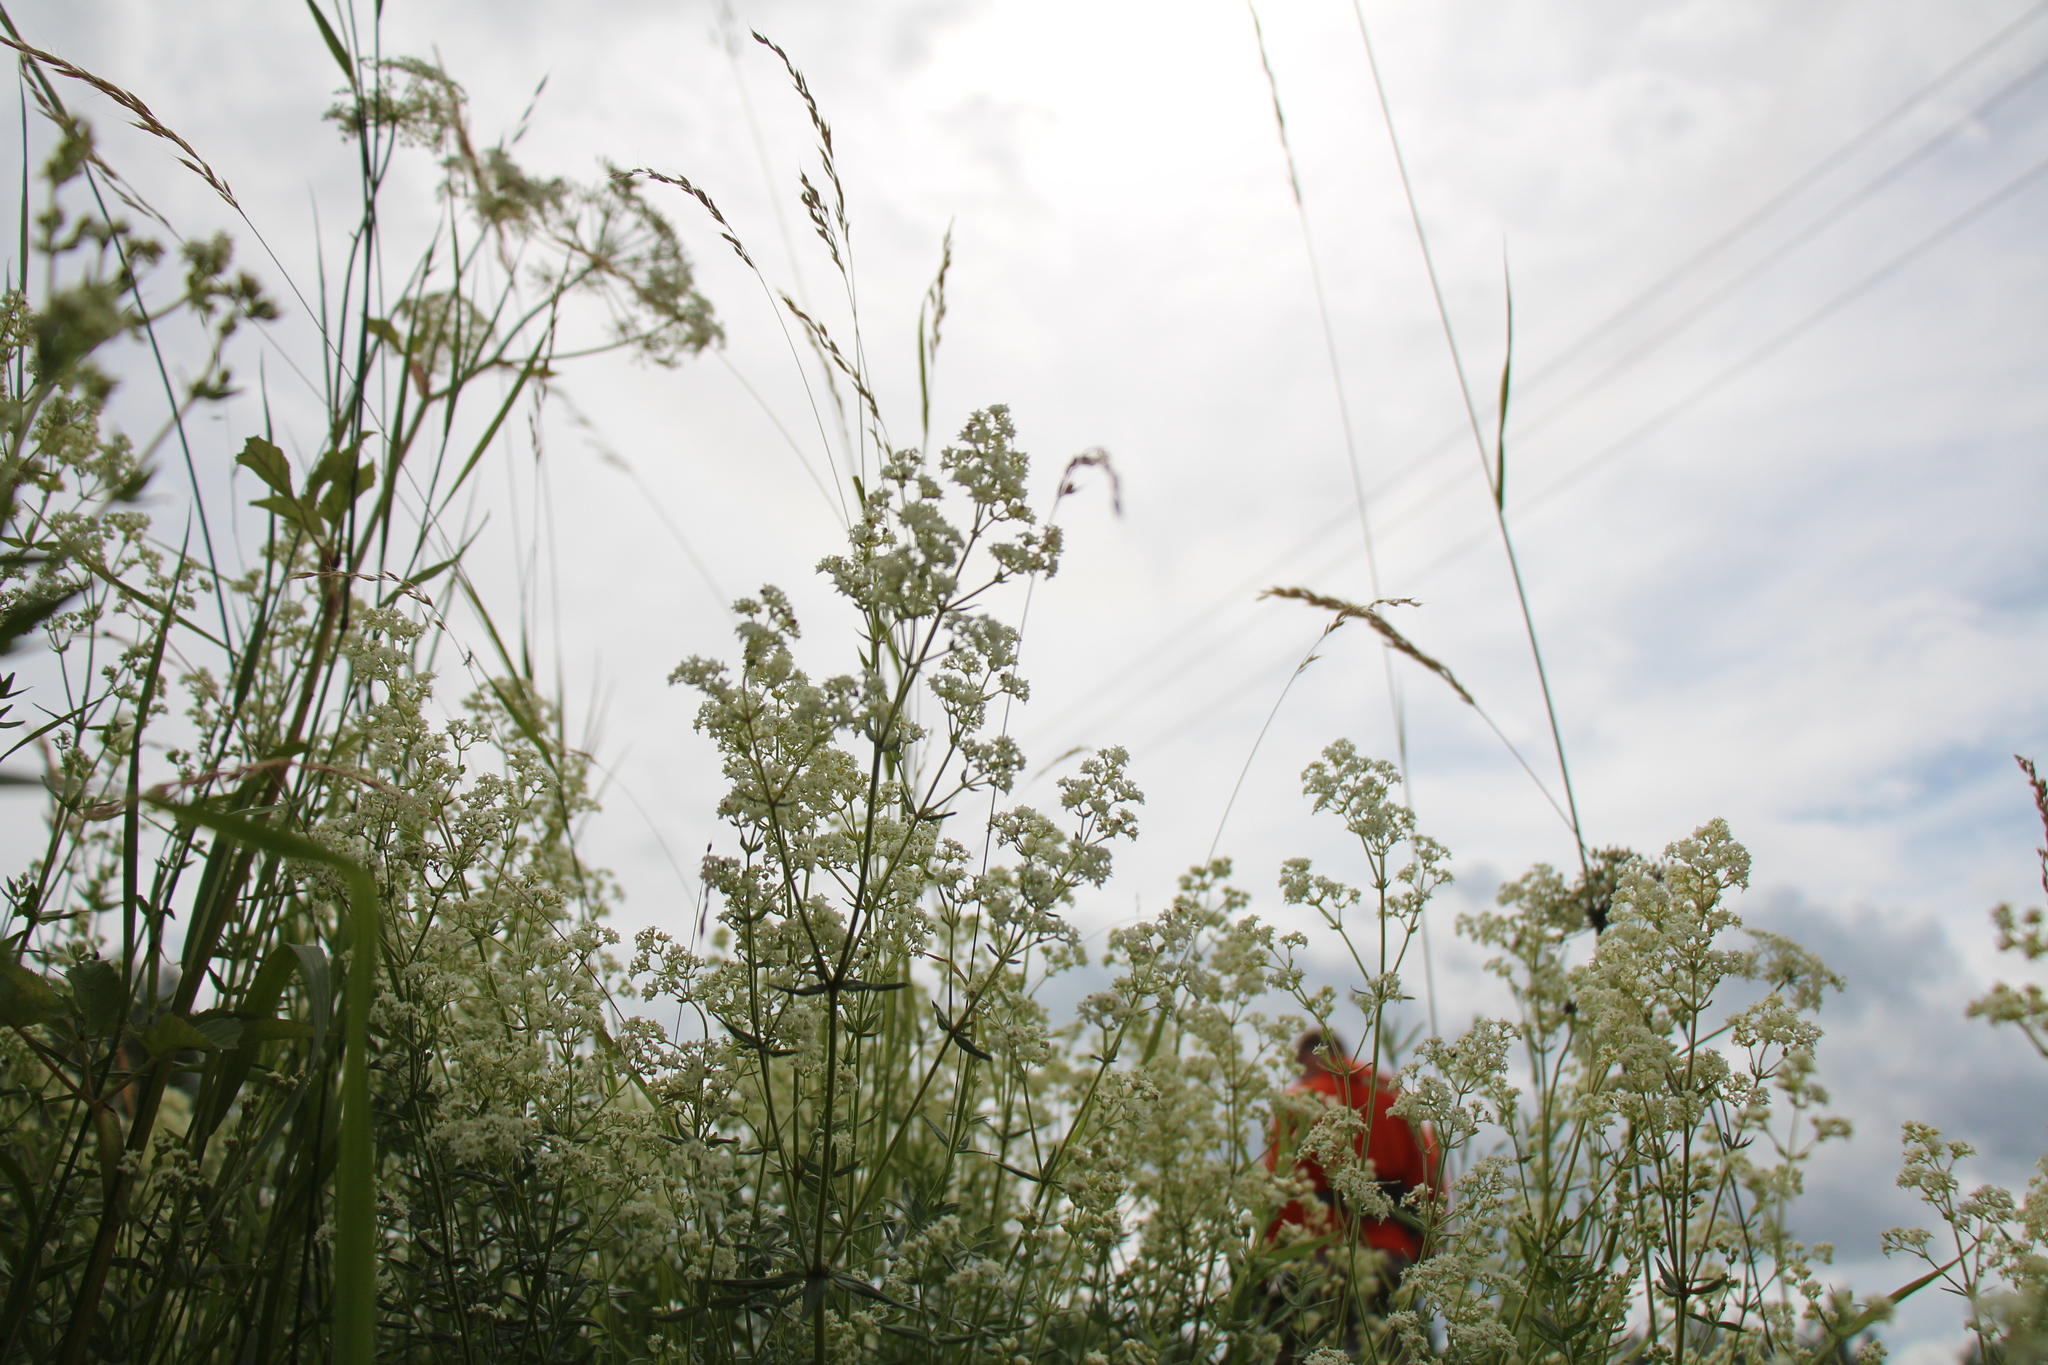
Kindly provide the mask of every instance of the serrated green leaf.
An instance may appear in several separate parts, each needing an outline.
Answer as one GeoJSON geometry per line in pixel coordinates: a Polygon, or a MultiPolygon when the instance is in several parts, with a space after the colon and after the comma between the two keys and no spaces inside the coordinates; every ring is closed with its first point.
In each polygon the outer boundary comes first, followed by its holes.
{"type": "Polygon", "coordinates": [[[322,494],[320,500],[320,513],[330,523],[338,525],[347,515],[354,502],[375,483],[376,472],[374,464],[365,463],[356,470],[352,479],[344,477],[333,482],[322,494]]]}
{"type": "Polygon", "coordinates": [[[51,586],[27,589],[0,610],[0,654],[11,652],[16,641],[39,626],[80,593],[77,585],[61,581],[51,586]]]}
{"type": "Polygon", "coordinates": [[[308,476],[304,495],[310,500],[322,486],[346,481],[350,473],[356,469],[356,457],[362,443],[361,439],[325,452],[308,476]]]}
{"type": "Polygon", "coordinates": [[[192,1017],[190,1021],[195,1030],[205,1037],[215,1049],[226,1050],[240,1046],[245,1026],[244,1021],[223,1010],[208,1010],[192,1017]]]}
{"type": "Polygon", "coordinates": [[[283,519],[293,523],[317,537],[322,530],[317,514],[294,497],[280,495],[253,501],[251,505],[259,509],[269,511],[283,519]]]}
{"type": "Polygon", "coordinates": [[[262,437],[252,436],[246,439],[243,450],[236,458],[236,463],[251,470],[269,487],[278,493],[288,497],[292,494],[290,465],[287,458],[279,447],[262,437]]]}
{"type": "Polygon", "coordinates": [[[0,1024],[18,1027],[27,1027],[59,1018],[68,1012],[64,994],[42,976],[12,960],[0,964],[0,1024]]]}
{"type": "Polygon", "coordinates": [[[167,1012],[156,1019],[141,1035],[141,1041],[152,1060],[173,1052],[188,1050],[209,1051],[217,1050],[218,1045],[190,1021],[179,1015],[167,1012]]]}
{"type": "Polygon", "coordinates": [[[120,972],[111,964],[101,959],[91,959],[74,965],[65,972],[87,1036],[97,1036],[113,1032],[120,1026],[127,1011],[128,991],[120,972]]]}

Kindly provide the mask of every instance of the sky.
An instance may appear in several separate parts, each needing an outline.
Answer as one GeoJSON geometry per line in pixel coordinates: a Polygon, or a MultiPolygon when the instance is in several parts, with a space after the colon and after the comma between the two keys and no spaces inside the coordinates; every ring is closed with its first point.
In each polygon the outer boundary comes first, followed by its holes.
{"type": "MultiPolygon", "coordinates": [[[[1335,737],[1405,764],[1422,826],[1453,847],[1459,879],[1434,919],[1432,1007],[1446,1030],[1499,1005],[1450,921],[1534,861],[1574,862],[1545,705],[1444,323],[1490,439],[1505,357],[1512,355],[1504,502],[1587,841],[1653,851],[1722,816],[1756,857],[1749,917],[1817,947],[1852,983],[1824,1012],[1823,1071],[1859,1132],[1815,1167],[1802,1217],[1866,1290],[1912,1277],[1873,1260],[1877,1231],[1914,1213],[1893,1185],[1899,1121],[1923,1117],[1979,1145],[1981,1177],[2019,1183],[2045,1145],[2048,1085],[2025,1040],[1961,1017],[1967,1000],[2023,967],[1994,960],[1989,907],[2040,901],[2037,822],[2012,754],[2048,755],[2048,458],[2048,8],[2015,0],[1822,0],[1794,7],[1751,0],[1263,0],[1135,0],[741,0],[391,1],[386,50],[435,53],[466,87],[485,135],[512,128],[546,80],[518,155],[534,171],[592,177],[603,162],[683,173],[713,194],[769,278],[841,326],[846,308],[795,199],[811,131],[760,29],[799,63],[834,129],[852,222],[863,339],[896,440],[916,439],[916,311],[950,225],[956,253],[934,399],[940,436],[984,404],[1009,403],[1045,496],[1067,457],[1099,446],[1115,465],[1062,503],[1067,561],[1033,596],[1023,664],[1035,690],[1014,727],[1033,763],[1022,799],[1048,803],[1075,749],[1122,743],[1149,798],[1139,841],[1075,914],[1092,934],[1163,907],[1179,871],[1218,849],[1272,919],[1279,860],[1300,853],[1342,876],[1344,843],[1300,798],[1299,770],[1335,737]],[[1468,687],[1491,721],[1354,625],[1312,650],[1324,618],[1257,592],[1295,583],[1354,599],[1413,597],[1394,619],[1468,687]],[[1388,133],[1389,114],[1436,271],[1434,290],[1388,133]],[[1359,29],[1362,13],[1385,90],[1383,111],[1359,29]]],[[[618,361],[566,374],[538,462],[508,461],[484,572],[528,606],[613,782],[591,847],[625,885],[624,924],[692,919],[695,859],[716,836],[717,768],[666,674],[687,654],[730,654],[726,601],[767,581],[788,587],[830,672],[831,601],[810,567],[837,546],[836,512],[805,471],[823,457],[800,373],[763,289],[680,197],[669,204],[728,337],[722,350],[670,372],[618,361]],[[543,525],[551,569],[526,578],[511,547],[543,525]]],[[[27,37],[136,92],[233,184],[274,261],[157,147],[99,120],[122,165],[180,225],[235,227],[258,271],[311,280],[314,215],[332,227],[348,202],[352,154],[318,119],[339,77],[300,6],[24,0],[11,10],[27,37]]],[[[1947,1357],[1954,1305],[1915,1305],[1898,1330],[1929,1361],[1947,1357]]],[[[431,221],[430,167],[402,168],[389,226],[399,236],[431,221]]],[[[222,414],[223,450],[254,420],[247,402],[222,414]]]]}

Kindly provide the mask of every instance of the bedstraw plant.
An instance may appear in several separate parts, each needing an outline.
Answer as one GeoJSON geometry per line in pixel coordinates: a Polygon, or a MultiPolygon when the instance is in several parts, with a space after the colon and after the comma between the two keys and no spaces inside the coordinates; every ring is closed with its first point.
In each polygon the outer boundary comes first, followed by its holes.
{"type": "MultiPolygon", "coordinates": [[[[1906,1173],[1950,1230],[1889,1238],[1934,1268],[1887,1299],[1839,1294],[1789,1216],[1816,1147],[1849,1131],[1815,1076],[1816,1016],[1837,978],[1797,944],[1741,925],[1749,855],[1717,821],[1648,858],[1606,849],[1571,879],[1540,865],[1456,926],[1487,951],[1513,1012],[1442,1039],[1404,1034],[1411,953],[1452,862],[1402,802],[1397,771],[1337,741],[1303,772],[1306,802],[1357,840],[1337,867],[1286,862],[1269,922],[1219,858],[1189,871],[1171,902],[1088,951],[1076,912],[1136,830],[1142,798],[1121,748],[1073,755],[1052,810],[1017,803],[1023,604],[1060,562],[1059,504],[1100,451],[1070,461],[1043,508],[1010,411],[988,405],[935,444],[931,385],[946,302],[943,264],[918,331],[919,442],[892,442],[853,306],[853,234],[829,127],[794,62],[773,44],[818,135],[802,205],[844,288],[843,318],[778,300],[816,366],[848,526],[820,567],[852,646],[839,664],[814,660],[789,595],[769,586],[734,604],[736,654],[675,668],[727,783],[701,907],[673,908],[627,947],[604,924],[618,889],[578,853],[596,770],[535,663],[527,621],[494,617],[466,498],[515,431],[538,430],[566,362],[597,351],[681,364],[720,335],[656,194],[683,193],[754,263],[708,192],[675,172],[609,171],[588,185],[533,174],[473,131],[464,92],[437,64],[382,55],[375,26],[344,6],[312,16],[345,84],[330,117],[359,162],[360,213],[316,289],[287,295],[313,326],[314,425],[237,431],[232,466],[190,419],[236,394],[235,349],[281,311],[219,236],[180,242],[104,159],[65,90],[111,100],[236,208],[231,187],[136,97],[16,38],[41,177],[0,309],[0,613],[7,771],[43,819],[8,879],[0,948],[0,1362],[916,1362],[1470,1362],[1474,1365],[1835,1362],[1903,1295],[1940,1280],[1969,1297],[1980,1360],[2039,1357],[2044,1192],[1958,1194],[1962,1145],[1912,1129],[1906,1173]],[[1369,1118],[1292,1093],[1295,1036],[1310,1025],[1352,1036],[1446,1157],[1443,1186],[1389,1194],[1357,1141],[1369,1118]],[[440,215],[410,257],[380,227],[409,158],[432,165],[440,215]],[[1346,1228],[1357,1217],[1407,1220],[1427,1243],[1398,1285],[1346,1228]],[[1307,1151],[1345,1199],[1335,1221],[1275,1224],[1307,1151]],[[108,416],[117,376],[157,428],[138,446],[108,416]]],[[[1976,1009],[2039,1037],[2039,991],[2002,987],[1976,1009]]],[[[2001,913],[2006,946],[2039,957],[2039,919],[2001,913]]],[[[1347,621],[1373,611],[1289,589],[1347,621]]]]}

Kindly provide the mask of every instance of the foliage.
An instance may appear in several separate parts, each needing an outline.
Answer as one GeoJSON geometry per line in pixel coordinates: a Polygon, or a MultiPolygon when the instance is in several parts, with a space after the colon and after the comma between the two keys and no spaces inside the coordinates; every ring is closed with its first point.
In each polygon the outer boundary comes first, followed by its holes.
{"type": "MultiPolygon", "coordinates": [[[[1402,1039],[1403,974],[1451,859],[1400,801],[1397,771],[1339,740],[1303,772],[1304,796],[1356,838],[1344,880],[1297,858],[1280,869],[1281,900],[1318,938],[1261,921],[1223,859],[1192,869],[1157,915],[1115,930],[1092,963],[1070,915],[1136,828],[1141,797],[1120,748],[1087,754],[1061,783],[1057,812],[1005,803],[1026,763],[1007,722],[1025,701],[1019,599],[1060,564],[1058,510],[1080,455],[1041,516],[1009,410],[985,407],[934,453],[929,392],[946,298],[943,265],[919,332],[920,442],[891,442],[861,347],[785,298],[838,402],[847,544],[818,565],[853,629],[843,670],[813,667],[789,596],[770,586],[735,604],[737,657],[678,666],[727,781],[724,844],[703,863],[717,928],[702,938],[645,930],[625,954],[603,921],[616,889],[577,852],[593,776],[517,635],[500,629],[467,571],[453,506],[522,404],[538,408],[573,354],[611,349],[674,365],[717,342],[718,327],[647,181],[687,192],[753,264],[710,196],[679,175],[612,171],[590,186],[534,175],[473,135],[462,89],[432,62],[384,57],[348,11],[313,14],[348,83],[330,116],[360,156],[362,213],[322,300],[320,429],[294,458],[286,432],[243,433],[250,512],[214,505],[186,417],[233,394],[230,339],[279,312],[217,236],[183,246],[184,280],[165,283],[166,251],[105,208],[110,197],[145,212],[50,82],[90,75],[35,55],[24,76],[53,130],[24,285],[0,309],[0,438],[5,444],[0,634],[25,660],[0,691],[36,702],[5,757],[44,760],[45,841],[8,889],[0,974],[0,1361],[1079,1361],[1811,1362],[1838,1357],[1899,1298],[1939,1279],[1970,1299],[1980,1358],[2039,1356],[2048,1187],[1959,1195],[1964,1145],[1913,1126],[1905,1174],[1950,1230],[1954,1257],[1917,1229],[1887,1239],[1935,1268],[1888,1299],[1850,1300],[1822,1279],[1832,1249],[1795,1240],[1788,1214],[1818,1144],[1848,1134],[1815,1076],[1816,1014],[1839,980],[1799,945],[1740,923],[1750,856],[1718,820],[1650,857],[1603,849],[1571,880],[1540,865],[1460,921],[1514,1006],[1452,1038],[1402,1039]],[[1432,1131],[1455,1174],[1440,1190],[1387,1191],[1354,1139],[1370,1119],[1288,1089],[1307,1026],[1366,1039],[1362,1062],[1399,1078],[1396,1116],[1432,1131]],[[123,356],[203,356],[140,450],[105,419],[123,356]],[[378,213],[400,154],[434,158],[444,212],[416,260],[387,261],[378,213]],[[194,530],[169,538],[136,499],[166,450],[188,470],[194,530]],[[1419,1226],[1428,1251],[1398,1282],[1351,1234],[1362,1217],[1419,1226]],[[1276,1225],[1303,1151],[1345,1198],[1333,1221],[1276,1225]],[[454,656],[474,683],[454,707],[437,701],[435,663],[454,656]],[[258,512],[267,535],[246,564],[215,548],[258,512]],[[1276,1113],[1291,1137],[1267,1166],[1276,1113]],[[1335,955],[1349,990],[1317,982],[1335,955]]],[[[779,48],[820,150],[803,203],[852,300],[850,228],[828,124],[779,48]]],[[[2040,1035],[2038,991],[2001,987],[1972,1010],[2040,1035]]],[[[1999,912],[2003,945],[2039,957],[2039,917],[1999,912]]]]}
{"type": "MultiPolygon", "coordinates": [[[[513,412],[543,397],[581,294],[597,299],[617,347],[673,362],[717,335],[666,221],[607,176],[588,189],[526,177],[502,146],[477,151],[456,86],[427,63],[355,62],[335,40],[347,79],[339,120],[359,151],[363,212],[318,296],[320,425],[297,460],[274,430],[248,434],[235,463],[256,481],[266,532],[246,564],[228,558],[241,512],[206,499],[218,476],[189,419],[236,391],[226,357],[239,328],[279,314],[218,234],[168,252],[109,206],[155,215],[103,159],[54,79],[96,87],[178,148],[232,207],[228,187],[135,98],[48,54],[29,54],[22,77],[54,133],[0,329],[6,532],[0,610],[22,663],[6,689],[36,719],[10,718],[9,758],[42,756],[48,805],[41,850],[8,881],[0,1003],[5,1116],[0,1359],[285,1359],[369,1356],[377,1341],[426,1340],[484,1313],[528,1355],[555,1355],[577,1332],[576,1242],[633,1223],[631,1200],[556,1222],[572,1182],[621,1159],[603,1140],[577,1146],[581,1167],[491,1171],[500,1093],[475,1113],[484,1036],[566,1046],[591,1009],[607,886],[574,853],[587,775],[520,655],[504,645],[464,574],[451,506],[513,412]],[[445,210],[432,243],[389,290],[377,209],[398,148],[412,142],[441,151],[445,210]],[[430,655],[448,610],[465,598],[498,656],[461,713],[436,720],[430,655]],[[126,346],[162,379],[159,433],[139,449],[105,419],[126,346]],[[167,535],[135,501],[167,450],[190,474],[188,529],[167,535]],[[391,1239],[407,1217],[443,1257],[424,1270],[391,1239]],[[395,110],[385,95],[398,75],[441,93],[434,106],[395,110]]],[[[616,1127],[614,1070],[570,1068],[518,1073],[534,1103],[616,1127]]]]}

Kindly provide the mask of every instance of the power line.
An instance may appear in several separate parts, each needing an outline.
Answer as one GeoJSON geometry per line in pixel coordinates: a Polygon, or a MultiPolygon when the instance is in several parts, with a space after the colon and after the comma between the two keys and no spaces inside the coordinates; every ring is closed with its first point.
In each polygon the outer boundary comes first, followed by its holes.
{"type": "MultiPolygon", "coordinates": [[[[1545,376],[1717,254],[1770,219],[1814,182],[1871,144],[1916,107],[2003,46],[2048,10],[2045,0],[1995,34],[1803,173],[1785,188],[1570,345],[1523,383],[1525,388],[1540,385],[1545,376]]],[[[1211,647],[1198,637],[1171,656],[1161,656],[1160,647],[1213,621],[1219,607],[1263,580],[1277,567],[1333,534],[1351,514],[1345,512],[1326,521],[1296,543],[1183,619],[1182,623],[1152,641],[1102,687],[1047,721],[1044,730],[1054,733],[1085,715],[1097,726],[1131,710],[1129,702],[1102,705],[1128,682],[1161,672],[1176,673],[1178,661],[1206,654],[1211,647]]],[[[1461,422],[1404,462],[1366,495],[1375,501],[1428,467],[1469,433],[1467,423],[1461,422]]],[[[1382,531],[1401,523],[1457,486],[1457,478],[1437,482],[1412,505],[1391,515],[1382,531]]],[[[1545,427],[1566,408],[1591,395],[1584,388],[1521,425],[1525,433],[1545,427]]],[[[2038,66],[1974,109],[1970,118],[2040,74],[2038,66]]],[[[1479,543],[1475,538],[1432,563],[1424,572],[1430,574],[1479,543]]],[[[1520,504],[1524,511],[1555,495],[1557,484],[1520,504]]],[[[1622,452],[1619,442],[1595,459],[1603,461],[1622,452]]],[[[1842,203],[1853,206],[1869,198],[1860,190],[1842,203]]],[[[1879,176],[1895,179],[1899,162],[1879,176]]],[[[1646,426],[1624,440],[1631,441],[1649,433],[1646,426]]],[[[1923,147],[1946,140],[1946,130],[1923,147]]],[[[1716,387],[1734,375],[1730,374],[1711,382],[1716,387]]],[[[1931,241],[1909,251],[1909,256],[1931,245],[1931,241]]],[[[1831,221],[1846,211],[1838,204],[1831,221]]],[[[1702,392],[1686,400],[1687,405],[1706,395],[1702,392]]],[[[1744,369],[1760,356],[1741,362],[1744,369]]],[[[1904,160],[1918,160],[1918,150],[1904,160]]]]}
{"type": "MultiPolygon", "coordinates": [[[[1765,360],[1959,232],[2048,176],[2048,160],[2044,160],[1991,193],[1747,354],[1518,504],[1524,515],[1553,500],[1563,492],[1765,360]]],[[[1151,743],[1166,743],[1191,730],[1238,699],[1247,688],[1242,685],[1160,733],[1151,743]]],[[[1414,581],[1422,581],[1486,543],[1492,531],[1482,529],[1414,573],[1414,581]]],[[[1406,522],[1443,491],[1455,485],[1455,478],[1440,483],[1422,500],[1389,516],[1383,524],[1383,531],[1406,522]]],[[[1119,706],[1096,721],[1098,725],[1129,709],[1119,706]]]]}
{"type": "MultiPolygon", "coordinates": [[[[1334,515],[1303,539],[1236,581],[1166,631],[1152,638],[1123,667],[1099,684],[1092,685],[1086,697],[1039,722],[1035,728],[1051,730],[1075,724],[1076,718],[1089,716],[1108,698],[1161,672],[1176,673],[1210,649],[1206,643],[1190,637],[1190,633],[1213,625],[1218,609],[1241,599],[1249,606],[1248,593],[1270,580],[1279,568],[1315,544],[1342,529],[1354,517],[1349,509],[1334,515]],[[1181,640],[1185,647],[1171,653],[1162,653],[1163,648],[1181,640]]],[[[1128,709],[1119,703],[1113,710],[1128,709]]]]}
{"type": "MultiPolygon", "coordinates": [[[[1737,378],[1906,267],[1911,262],[2048,176],[2048,160],[2043,160],[2005,184],[1793,324],[1579,464],[1519,505],[1525,514],[1550,501],[1737,378]]],[[[1483,543],[1484,535],[1469,538],[1416,573],[1418,580],[1431,574],[1483,543]]]]}
{"type": "Polygon", "coordinates": [[[1538,430],[1649,356],[1785,258],[1940,150],[1952,138],[1998,105],[2048,74],[2048,60],[2042,61],[1989,97],[1817,218],[1644,339],[1632,344],[1627,353],[1586,383],[1521,427],[1523,434],[1538,430]]]}
{"type": "Polygon", "coordinates": [[[2005,45],[2028,25],[2048,11],[2048,0],[2043,0],[1878,118],[1845,143],[1809,167],[1774,196],[1639,293],[1528,376],[1528,383],[1538,382],[1611,332],[1614,328],[1779,212],[1810,186],[1869,146],[1918,106],[2005,45]]]}

